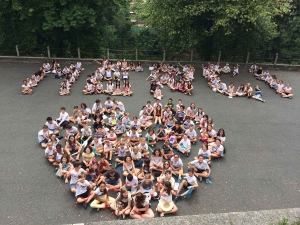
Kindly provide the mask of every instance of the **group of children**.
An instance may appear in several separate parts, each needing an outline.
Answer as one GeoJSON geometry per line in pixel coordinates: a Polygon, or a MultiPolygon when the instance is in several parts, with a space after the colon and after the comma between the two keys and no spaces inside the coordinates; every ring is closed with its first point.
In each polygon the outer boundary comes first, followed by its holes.
{"type": "MultiPolygon", "coordinates": [[[[246,96],[253,99],[260,101],[264,103],[265,101],[262,97],[262,93],[261,89],[258,84],[256,84],[254,90],[252,88],[250,83],[245,84],[247,85],[241,84],[236,89],[233,82],[231,82],[227,87],[226,83],[222,82],[220,77],[219,75],[226,72],[223,71],[227,71],[227,73],[230,73],[230,69],[228,70],[223,69],[226,67],[230,68],[228,64],[220,71],[219,67],[214,66],[214,65],[209,63],[207,66],[203,66],[203,77],[205,77],[208,81],[208,86],[215,92],[216,92],[229,96],[229,98],[246,96]]],[[[238,69],[238,65],[237,64],[234,68],[233,72],[233,76],[235,76],[239,73],[238,69]]]]}
{"type": "Polygon", "coordinates": [[[57,61],[55,61],[54,67],[51,71],[54,75],[55,73],[54,78],[57,79],[63,79],[63,81],[60,86],[60,90],[59,93],[61,96],[68,95],[70,94],[70,90],[72,85],[76,83],[77,79],[78,79],[81,72],[85,70],[84,69],[82,66],[82,63],[79,61],[76,63],[71,62],[69,66],[66,65],[63,69],[62,69],[57,61]]]}
{"type": "Polygon", "coordinates": [[[150,93],[153,94],[154,98],[161,100],[163,97],[161,90],[166,84],[169,87],[171,91],[178,91],[187,95],[192,95],[193,86],[192,82],[194,79],[194,74],[195,70],[193,66],[181,65],[179,62],[179,66],[175,66],[171,65],[173,64],[168,65],[161,63],[157,64],[153,64],[149,67],[150,75],[146,79],[147,82],[150,78],[151,85],[150,83],[150,93]],[[179,67],[180,65],[182,67],[182,71],[180,71],[179,67]],[[162,72],[162,74],[159,73],[162,72]]]}
{"type": "Polygon", "coordinates": [[[285,86],[282,80],[277,79],[276,75],[271,75],[269,72],[269,70],[262,70],[264,69],[260,66],[259,68],[255,63],[247,70],[255,76],[257,80],[264,81],[268,86],[276,91],[276,94],[280,94],[282,98],[287,98],[291,99],[293,97],[292,90],[292,89],[289,83],[285,86]]]}
{"type": "MultiPolygon", "coordinates": [[[[33,92],[33,88],[38,86],[38,83],[42,81],[47,75],[50,72],[44,66],[45,63],[46,65],[46,62],[44,62],[42,67],[40,67],[38,71],[30,76],[25,78],[27,79],[23,80],[22,89],[22,94],[24,95],[28,94],[32,94],[33,92]]],[[[49,62],[49,67],[51,67],[49,62]]]]}
{"type": "Polygon", "coordinates": [[[205,179],[206,183],[211,183],[210,178],[211,172],[210,167],[213,158],[223,158],[225,153],[224,143],[226,138],[224,129],[214,130],[213,120],[206,115],[201,108],[197,108],[193,102],[186,108],[180,99],[176,105],[171,98],[163,106],[158,99],[153,105],[148,101],[137,115],[130,119],[130,115],[126,112],[124,104],[116,99],[112,100],[108,97],[103,105],[98,98],[90,109],[85,103],[74,109],[71,117],[62,106],[60,116],[55,120],[49,117],[42,129],[38,134],[38,139],[41,147],[45,149],[45,155],[47,159],[56,169],[56,175],[63,178],[66,183],[70,183],[70,189],[76,196],[76,205],[80,203],[86,208],[89,203],[91,208],[102,209],[110,208],[115,216],[119,216],[124,219],[128,215],[135,219],[150,218],[154,217],[150,201],[159,200],[156,210],[161,216],[168,213],[175,214],[178,209],[173,200],[184,198],[188,197],[198,186],[198,181],[205,179]],[[183,165],[182,156],[189,157],[190,153],[195,156],[187,165],[183,165]],[[191,146],[201,140],[201,147],[198,153],[193,151],[191,146]],[[112,192],[117,192],[117,198],[112,197],[112,192]],[[197,135],[196,128],[200,129],[201,134],[197,135]],[[65,136],[61,133],[65,128],[65,136]],[[188,166],[188,172],[183,171],[188,166]],[[145,136],[142,131],[146,130],[145,136]],[[153,127],[153,122],[157,128],[153,127]],[[120,173],[117,168],[121,169],[120,173]]]}
{"type": "Polygon", "coordinates": [[[118,60],[116,64],[112,64],[112,62],[107,60],[108,59],[103,59],[102,62],[95,60],[93,61],[100,65],[96,69],[96,70],[92,75],[88,75],[85,87],[82,93],[86,95],[95,94],[105,94],[117,96],[132,96],[133,93],[132,88],[129,82],[129,71],[138,71],[136,72],[143,71],[142,64],[139,62],[136,68],[132,61],[129,65],[125,59],[121,62],[118,60]],[[102,85],[104,81],[107,81],[106,86],[102,85]]]}

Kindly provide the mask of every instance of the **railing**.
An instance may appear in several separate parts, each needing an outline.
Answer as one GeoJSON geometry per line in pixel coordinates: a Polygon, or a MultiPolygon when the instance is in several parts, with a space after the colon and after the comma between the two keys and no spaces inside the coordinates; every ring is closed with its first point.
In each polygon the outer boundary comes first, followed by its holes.
{"type": "Polygon", "coordinates": [[[0,46],[0,56],[29,56],[34,57],[57,58],[85,58],[89,59],[93,58],[97,59],[105,57],[109,59],[120,60],[125,59],[129,61],[133,60],[136,61],[142,60],[157,61],[180,61],[191,62],[196,61],[226,62],[253,63],[282,64],[300,65],[300,55],[294,54],[267,52],[250,52],[238,53],[230,51],[228,52],[204,52],[193,50],[181,52],[169,52],[165,50],[151,50],[129,49],[120,49],[100,48],[98,49],[73,47],[67,48],[47,47],[35,47],[21,46],[15,45],[17,46],[0,46]]]}

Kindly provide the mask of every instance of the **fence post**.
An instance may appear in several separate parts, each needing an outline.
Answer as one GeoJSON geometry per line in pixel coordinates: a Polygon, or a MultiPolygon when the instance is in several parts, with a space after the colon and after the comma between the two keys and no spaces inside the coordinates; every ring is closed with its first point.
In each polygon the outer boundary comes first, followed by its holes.
{"type": "Polygon", "coordinates": [[[276,57],[275,58],[274,63],[276,66],[278,59],[278,55],[280,54],[276,53],[276,57]]]}
{"type": "Polygon", "coordinates": [[[18,57],[20,56],[18,46],[17,44],[15,47],[16,48],[16,52],[18,57]]]}
{"type": "Polygon", "coordinates": [[[80,52],[80,47],[77,48],[78,54],[78,59],[82,58],[81,57],[80,52]]]}
{"type": "Polygon", "coordinates": [[[109,59],[109,48],[107,48],[107,59],[109,59]]]}
{"type": "Polygon", "coordinates": [[[165,61],[166,53],[164,49],[163,52],[163,61],[165,61]]]}
{"type": "Polygon", "coordinates": [[[135,48],[136,52],[136,58],[135,56],[137,62],[138,58],[138,50],[136,49],[135,48]]]}
{"type": "Polygon", "coordinates": [[[250,52],[247,53],[246,63],[248,64],[249,60],[250,52]]]}
{"type": "Polygon", "coordinates": [[[221,51],[219,51],[218,59],[218,63],[220,63],[221,57],[221,51]]]}
{"type": "Polygon", "coordinates": [[[191,50],[191,58],[190,60],[192,63],[193,59],[193,52],[195,51],[191,50]]]}
{"type": "Polygon", "coordinates": [[[50,50],[49,46],[47,46],[47,50],[48,58],[50,58],[51,57],[50,50]]]}

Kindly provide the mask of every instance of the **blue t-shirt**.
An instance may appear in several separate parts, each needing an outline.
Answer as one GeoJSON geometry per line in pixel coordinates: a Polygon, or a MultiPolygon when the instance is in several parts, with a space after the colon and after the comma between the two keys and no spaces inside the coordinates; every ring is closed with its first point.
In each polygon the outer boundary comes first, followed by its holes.
{"type": "Polygon", "coordinates": [[[105,177],[106,175],[106,178],[112,181],[117,181],[120,177],[120,175],[118,171],[115,171],[114,175],[112,177],[111,174],[108,172],[110,171],[106,172],[105,177]]]}

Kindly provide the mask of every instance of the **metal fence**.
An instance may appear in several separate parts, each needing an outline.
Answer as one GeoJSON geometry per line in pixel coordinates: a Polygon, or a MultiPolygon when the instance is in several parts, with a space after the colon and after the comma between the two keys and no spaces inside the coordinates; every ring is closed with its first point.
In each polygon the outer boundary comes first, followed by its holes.
{"type": "Polygon", "coordinates": [[[118,49],[102,48],[98,49],[74,47],[64,48],[51,47],[47,46],[43,47],[32,47],[18,45],[14,46],[0,46],[0,56],[18,56],[16,57],[25,56],[37,57],[54,58],[75,58],[100,59],[105,57],[109,59],[120,60],[124,59],[137,61],[141,60],[158,61],[177,61],[194,62],[198,61],[226,62],[253,63],[283,64],[300,65],[300,54],[286,54],[270,52],[246,52],[242,53],[228,52],[204,52],[192,50],[181,52],[169,52],[165,50],[152,50],[130,49],[118,49]]]}

